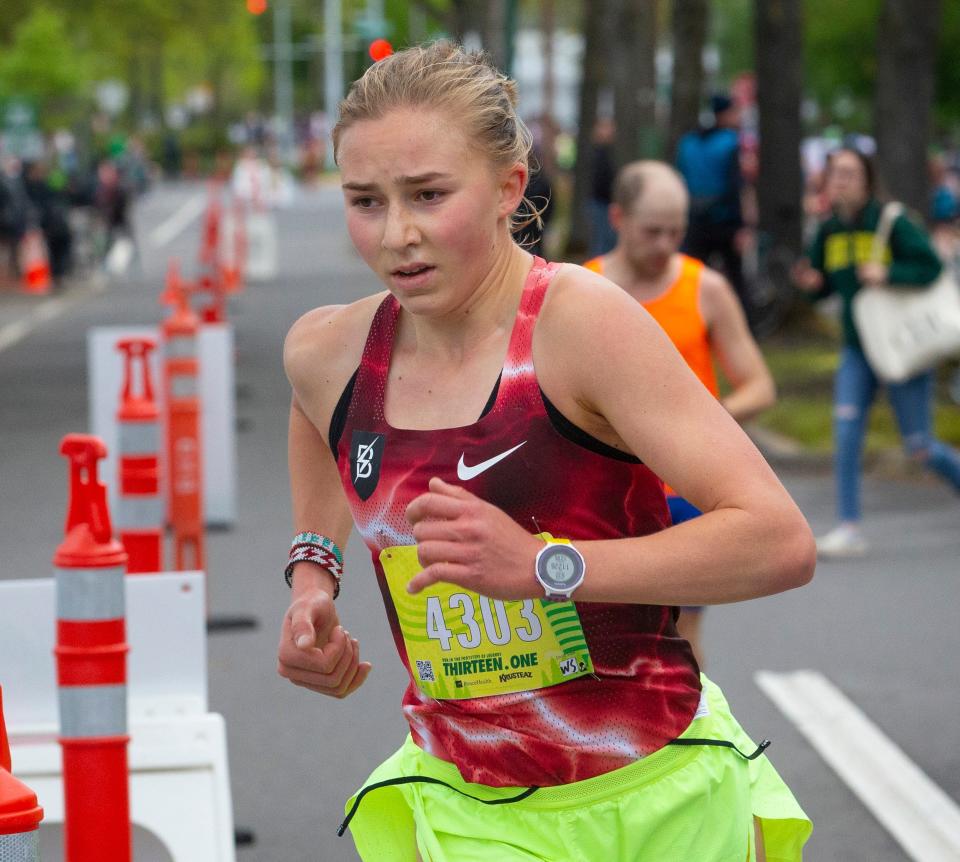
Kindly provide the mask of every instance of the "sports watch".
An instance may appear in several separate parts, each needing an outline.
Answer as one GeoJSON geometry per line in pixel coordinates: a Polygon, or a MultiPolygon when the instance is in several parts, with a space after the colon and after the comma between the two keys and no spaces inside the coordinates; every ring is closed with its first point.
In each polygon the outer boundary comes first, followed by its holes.
{"type": "Polygon", "coordinates": [[[535,562],[535,576],[545,591],[546,599],[552,601],[570,601],[573,593],[583,582],[586,568],[584,557],[574,546],[567,541],[552,539],[544,539],[547,543],[537,554],[535,562]]]}

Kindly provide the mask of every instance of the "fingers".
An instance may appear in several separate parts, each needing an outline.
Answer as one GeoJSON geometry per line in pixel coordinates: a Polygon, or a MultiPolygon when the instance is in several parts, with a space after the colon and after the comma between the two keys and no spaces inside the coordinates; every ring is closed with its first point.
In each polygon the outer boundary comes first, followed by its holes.
{"type": "Polygon", "coordinates": [[[412,534],[417,543],[428,541],[457,541],[463,538],[466,525],[462,518],[456,521],[440,520],[426,520],[420,521],[413,526],[412,534]]]}
{"type": "MultiPolygon", "coordinates": [[[[427,519],[453,520],[463,514],[465,501],[445,493],[431,491],[421,495],[413,500],[407,507],[406,514],[408,520],[414,525],[427,519]]],[[[430,480],[432,485],[434,480],[430,480]]]]}
{"type": "Polygon", "coordinates": [[[474,495],[462,486],[448,483],[438,477],[432,477],[428,483],[430,491],[457,499],[467,500],[476,499],[474,495]]]}
{"type": "Polygon", "coordinates": [[[463,586],[469,586],[471,570],[465,565],[446,561],[430,564],[409,581],[406,588],[408,593],[415,594],[435,583],[441,581],[457,584],[463,586]]]}
{"type": "Polygon", "coordinates": [[[306,598],[294,602],[289,611],[291,633],[291,638],[298,648],[302,649],[326,643],[337,623],[337,617],[332,600],[325,592],[319,591],[306,598]]]}
{"type": "Polygon", "coordinates": [[[425,569],[435,563],[449,562],[454,563],[467,564],[472,561],[466,557],[472,550],[473,545],[465,545],[456,541],[428,541],[418,543],[417,548],[418,559],[425,569]]]}
{"type": "Polygon", "coordinates": [[[338,626],[328,648],[321,650],[314,647],[299,651],[299,662],[285,662],[282,655],[278,668],[278,673],[297,686],[322,694],[339,698],[347,696],[361,686],[372,669],[371,663],[359,661],[359,642],[338,626]]]}

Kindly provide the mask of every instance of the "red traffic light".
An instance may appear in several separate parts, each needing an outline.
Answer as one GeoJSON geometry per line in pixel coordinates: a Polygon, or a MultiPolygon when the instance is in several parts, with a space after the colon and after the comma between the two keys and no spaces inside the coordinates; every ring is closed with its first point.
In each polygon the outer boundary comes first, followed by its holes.
{"type": "Polygon", "coordinates": [[[387,39],[379,38],[371,42],[368,49],[369,55],[373,61],[377,62],[389,56],[393,53],[393,48],[391,44],[387,39]]]}
{"type": "Polygon", "coordinates": [[[267,9],[267,0],[246,0],[246,7],[248,12],[253,15],[262,15],[267,9]]]}

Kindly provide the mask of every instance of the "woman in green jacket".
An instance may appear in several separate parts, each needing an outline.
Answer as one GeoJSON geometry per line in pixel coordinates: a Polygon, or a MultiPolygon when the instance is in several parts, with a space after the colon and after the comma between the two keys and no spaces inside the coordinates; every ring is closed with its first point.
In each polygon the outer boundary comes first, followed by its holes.
{"type": "MultiPolygon", "coordinates": [[[[834,417],[835,464],[839,525],[817,541],[820,557],[846,557],[863,555],[869,549],[861,531],[860,483],[862,446],[869,414],[879,383],[863,352],[852,314],[853,297],[860,290],[886,284],[920,285],[930,283],[940,275],[941,264],[924,230],[903,214],[895,220],[883,263],[871,261],[872,244],[883,207],[874,196],[874,172],[870,160],[856,149],[842,148],[832,152],[827,164],[826,191],[833,213],[820,227],[805,259],[794,269],[795,282],[816,301],[836,293],[840,296],[843,343],[840,363],[835,380],[834,417]]],[[[932,437],[933,370],[928,370],[902,383],[886,385],[907,453],[960,490],[960,453],[932,437]]]]}

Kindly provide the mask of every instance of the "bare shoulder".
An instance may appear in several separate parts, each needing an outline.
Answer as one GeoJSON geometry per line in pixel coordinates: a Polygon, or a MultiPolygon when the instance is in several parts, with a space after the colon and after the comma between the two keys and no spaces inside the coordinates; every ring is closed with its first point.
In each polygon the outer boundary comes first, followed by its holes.
{"type": "Polygon", "coordinates": [[[702,271],[700,283],[700,302],[701,312],[708,327],[716,322],[725,315],[736,314],[739,308],[739,301],[731,284],[720,272],[705,266],[702,271]]]}
{"type": "Polygon", "coordinates": [[[346,305],[322,306],[307,312],[294,323],[286,336],[283,352],[284,368],[299,404],[312,419],[330,410],[359,364],[369,328],[376,310],[386,294],[382,292],[346,305]]]}
{"type": "Polygon", "coordinates": [[[543,389],[562,413],[565,405],[581,414],[566,414],[571,421],[590,421],[586,415],[595,411],[596,402],[592,394],[605,386],[605,381],[627,368],[657,368],[664,351],[675,352],[663,331],[642,305],[608,279],[574,265],[564,265],[555,277],[547,294],[534,334],[533,353],[537,376],[543,389]]]}
{"type": "Polygon", "coordinates": [[[621,288],[605,277],[576,265],[564,264],[556,275],[547,294],[538,323],[538,340],[560,341],[573,347],[587,343],[602,350],[601,340],[607,342],[621,333],[643,331],[647,329],[660,329],[643,307],[621,288]]]}

